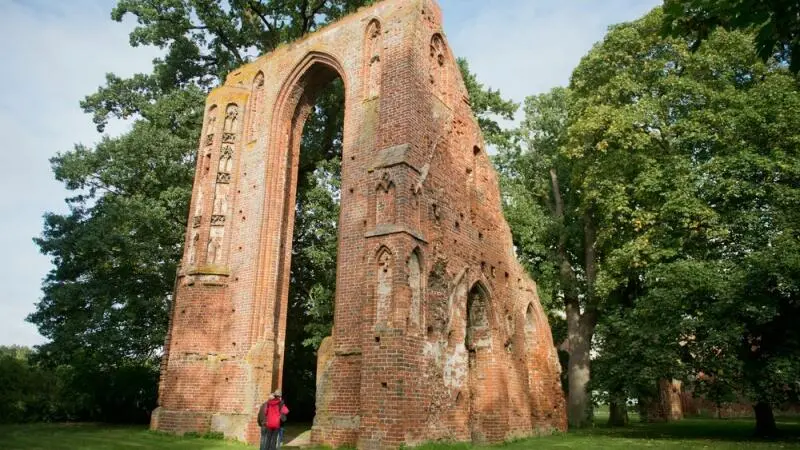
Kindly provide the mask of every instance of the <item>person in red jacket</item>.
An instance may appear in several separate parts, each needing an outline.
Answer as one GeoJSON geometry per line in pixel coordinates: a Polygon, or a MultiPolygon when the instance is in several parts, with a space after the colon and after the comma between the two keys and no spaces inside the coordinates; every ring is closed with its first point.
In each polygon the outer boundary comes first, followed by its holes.
{"type": "Polygon", "coordinates": [[[276,450],[280,429],[289,411],[282,399],[282,394],[280,390],[277,390],[270,395],[270,399],[262,404],[259,410],[257,421],[261,431],[261,435],[260,450],[276,450]]]}

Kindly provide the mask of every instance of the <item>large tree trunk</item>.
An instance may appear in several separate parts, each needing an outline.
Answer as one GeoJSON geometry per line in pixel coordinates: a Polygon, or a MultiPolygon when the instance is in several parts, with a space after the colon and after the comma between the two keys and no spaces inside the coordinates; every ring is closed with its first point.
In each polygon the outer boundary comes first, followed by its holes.
{"type": "Polygon", "coordinates": [[[609,413],[608,426],[615,427],[621,427],[629,425],[629,417],[625,400],[611,400],[609,406],[609,413]]]}
{"type": "Polygon", "coordinates": [[[590,393],[588,387],[590,380],[590,355],[591,341],[594,329],[594,324],[586,324],[582,321],[578,305],[568,303],[567,308],[568,336],[569,343],[568,380],[568,422],[570,427],[575,428],[585,427],[590,424],[591,417],[590,402],[590,393]]]}
{"type": "MultiPolygon", "coordinates": [[[[595,231],[591,216],[587,213],[584,219],[584,257],[586,277],[585,312],[581,312],[579,281],[571,265],[566,247],[568,235],[562,230],[557,243],[561,286],[563,290],[567,320],[567,345],[569,353],[568,368],[568,387],[567,412],[569,426],[575,428],[587,426],[591,423],[590,394],[588,387],[590,380],[590,353],[592,337],[596,326],[597,310],[596,306],[592,301],[593,288],[596,277],[595,244],[595,231]]],[[[554,202],[553,215],[564,226],[564,206],[557,173],[552,167],[550,173],[554,202]]]]}
{"type": "Polygon", "coordinates": [[[756,420],[756,435],[762,437],[771,437],[777,435],[777,429],[775,419],[773,414],[772,407],[768,402],[760,401],[754,405],[754,409],[756,420]]]}

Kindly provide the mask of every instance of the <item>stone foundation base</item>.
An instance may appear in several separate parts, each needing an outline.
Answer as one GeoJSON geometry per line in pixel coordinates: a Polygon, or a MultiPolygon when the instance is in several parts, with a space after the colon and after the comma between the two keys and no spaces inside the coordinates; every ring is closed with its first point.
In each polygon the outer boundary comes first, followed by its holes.
{"type": "Polygon", "coordinates": [[[311,443],[320,446],[327,446],[335,448],[344,446],[347,447],[354,447],[358,445],[360,417],[356,416],[334,417],[325,417],[328,415],[318,413],[314,419],[314,423],[311,430],[311,443]]]}
{"type": "Polygon", "coordinates": [[[151,416],[150,430],[159,431],[181,435],[191,432],[200,434],[213,433],[222,433],[227,438],[255,444],[259,442],[260,437],[258,427],[251,415],[241,414],[223,414],[217,413],[173,410],[169,410],[159,406],[153,412],[151,416]]]}

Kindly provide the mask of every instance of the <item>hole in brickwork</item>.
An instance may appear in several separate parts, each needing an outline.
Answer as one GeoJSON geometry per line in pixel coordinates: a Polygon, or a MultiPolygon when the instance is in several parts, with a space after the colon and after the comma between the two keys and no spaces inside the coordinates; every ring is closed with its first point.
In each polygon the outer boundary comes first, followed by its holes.
{"type": "Polygon", "coordinates": [[[354,189],[352,188],[350,188],[349,191],[349,193],[352,193],[350,194],[354,193],[354,189]]]}
{"type": "Polygon", "coordinates": [[[434,328],[432,327],[434,326],[428,326],[427,329],[427,334],[429,337],[433,335],[434,328]]]}
{"type": "Polygon", "coordinates": [[[481,232],[479,232],[478,235],[479,240],[481,240],[482,241],[484,237],[483,233],[481,232]]]}
{"type": "Polygon", "coordinates": [[[387,389],[388,389],[388,383],[386,382],[381,382],[381,384],[382,388],[387,389]]]}
{"type": "Polygon", "coordinates": [[[376,343],[380,343],[381,339],[379,336],[375,336],[375,341],[376,343]]]}
{"type": "Polygon", "coordinates": [[[460,224],[457,220],[454,225],[456,231],[460,231],[460,224]]]}
{"type": "Polygon", "coordinates": [[[478,155],[481,151],[480,146],[479,148],[476,144],[473,149],[473,153],[474,155],[478,155]]]}

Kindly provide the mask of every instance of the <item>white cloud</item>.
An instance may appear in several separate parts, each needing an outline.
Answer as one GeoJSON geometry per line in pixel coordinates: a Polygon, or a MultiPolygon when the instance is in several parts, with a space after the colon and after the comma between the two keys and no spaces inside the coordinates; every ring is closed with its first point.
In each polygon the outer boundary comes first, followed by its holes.
{"type": "MultiPolygon", "coordinates": [[[[63,212],[67,192],[53,178],[47,160],[57,152],[70,150],[75,142],[93,143],[99,138],[89,117],[80,111],[78,101],[104,83],[105,72],[114,72],[122,76],[148,71],[156,50],[129,48],[128,35],[133,23],[120,24],[110,21],[109,14],[115,0],[72,0],[68,1],[12,0],[0,3],[0,26],[5,37],[0,43],[0,133],[6,143],[0,154],[0,163],[5,169],[0,185],[0,208],[5,212],[3,231],[0,235],[0,285],[4,286],[0,306],[0,344],[35,344],[44,341],[33,326],[23,321],[40,297],[41,280],[50,268],[49,260],[40,254],[30,239],[41,232],[44,211],[63,212]]],[[[609,24],[635,19],[657,4],[659,0],[441,0],[447,36],[457,55],[466,57],[481,81],[520,102],[527,95],[545,91],[556,85],[567,83],[570,72],[595,41],[600,40],[609,24]]],[[[119,125],[110,129],[119,132],[125,126],[119,125]]]]}
{"type": "MultiPolygon", "coordinates": [[[[48,161],[56,152],[70,150],[75,142],[94,143],[99,137],[90,118],[79,109],[79,101],[103,83],[106,71],[125,75],[148,70],[156,52],[151,49],[131,49],[128,44],[128,33],[133,24],[119,24],[109,20],[111,2],[88,0],[72,0],[68,2],[0,2],[0,25],[5,37],[0,44],[0,60],[4,61],[0,74],[0,133],[6,143],[0,154],[0,165],[5,168],[0,188],[4,194],[0,199],[0,207],[4,213],[4,224],[0,239],[3,255],[0,259],[0,284],[3,288],[0,304],[0,344],[32,345],[43,342],[35,327],[23,321],[40,297],[41,280],[50,268],[49,259],[40,254],[31,239],[42,231],[42,216],[45,211],[65,212],[63,200],[68,194],[53,178],[48,161]]],[[[111,131],[124,129],[124,124],[117,124],[111,131]]]]}

